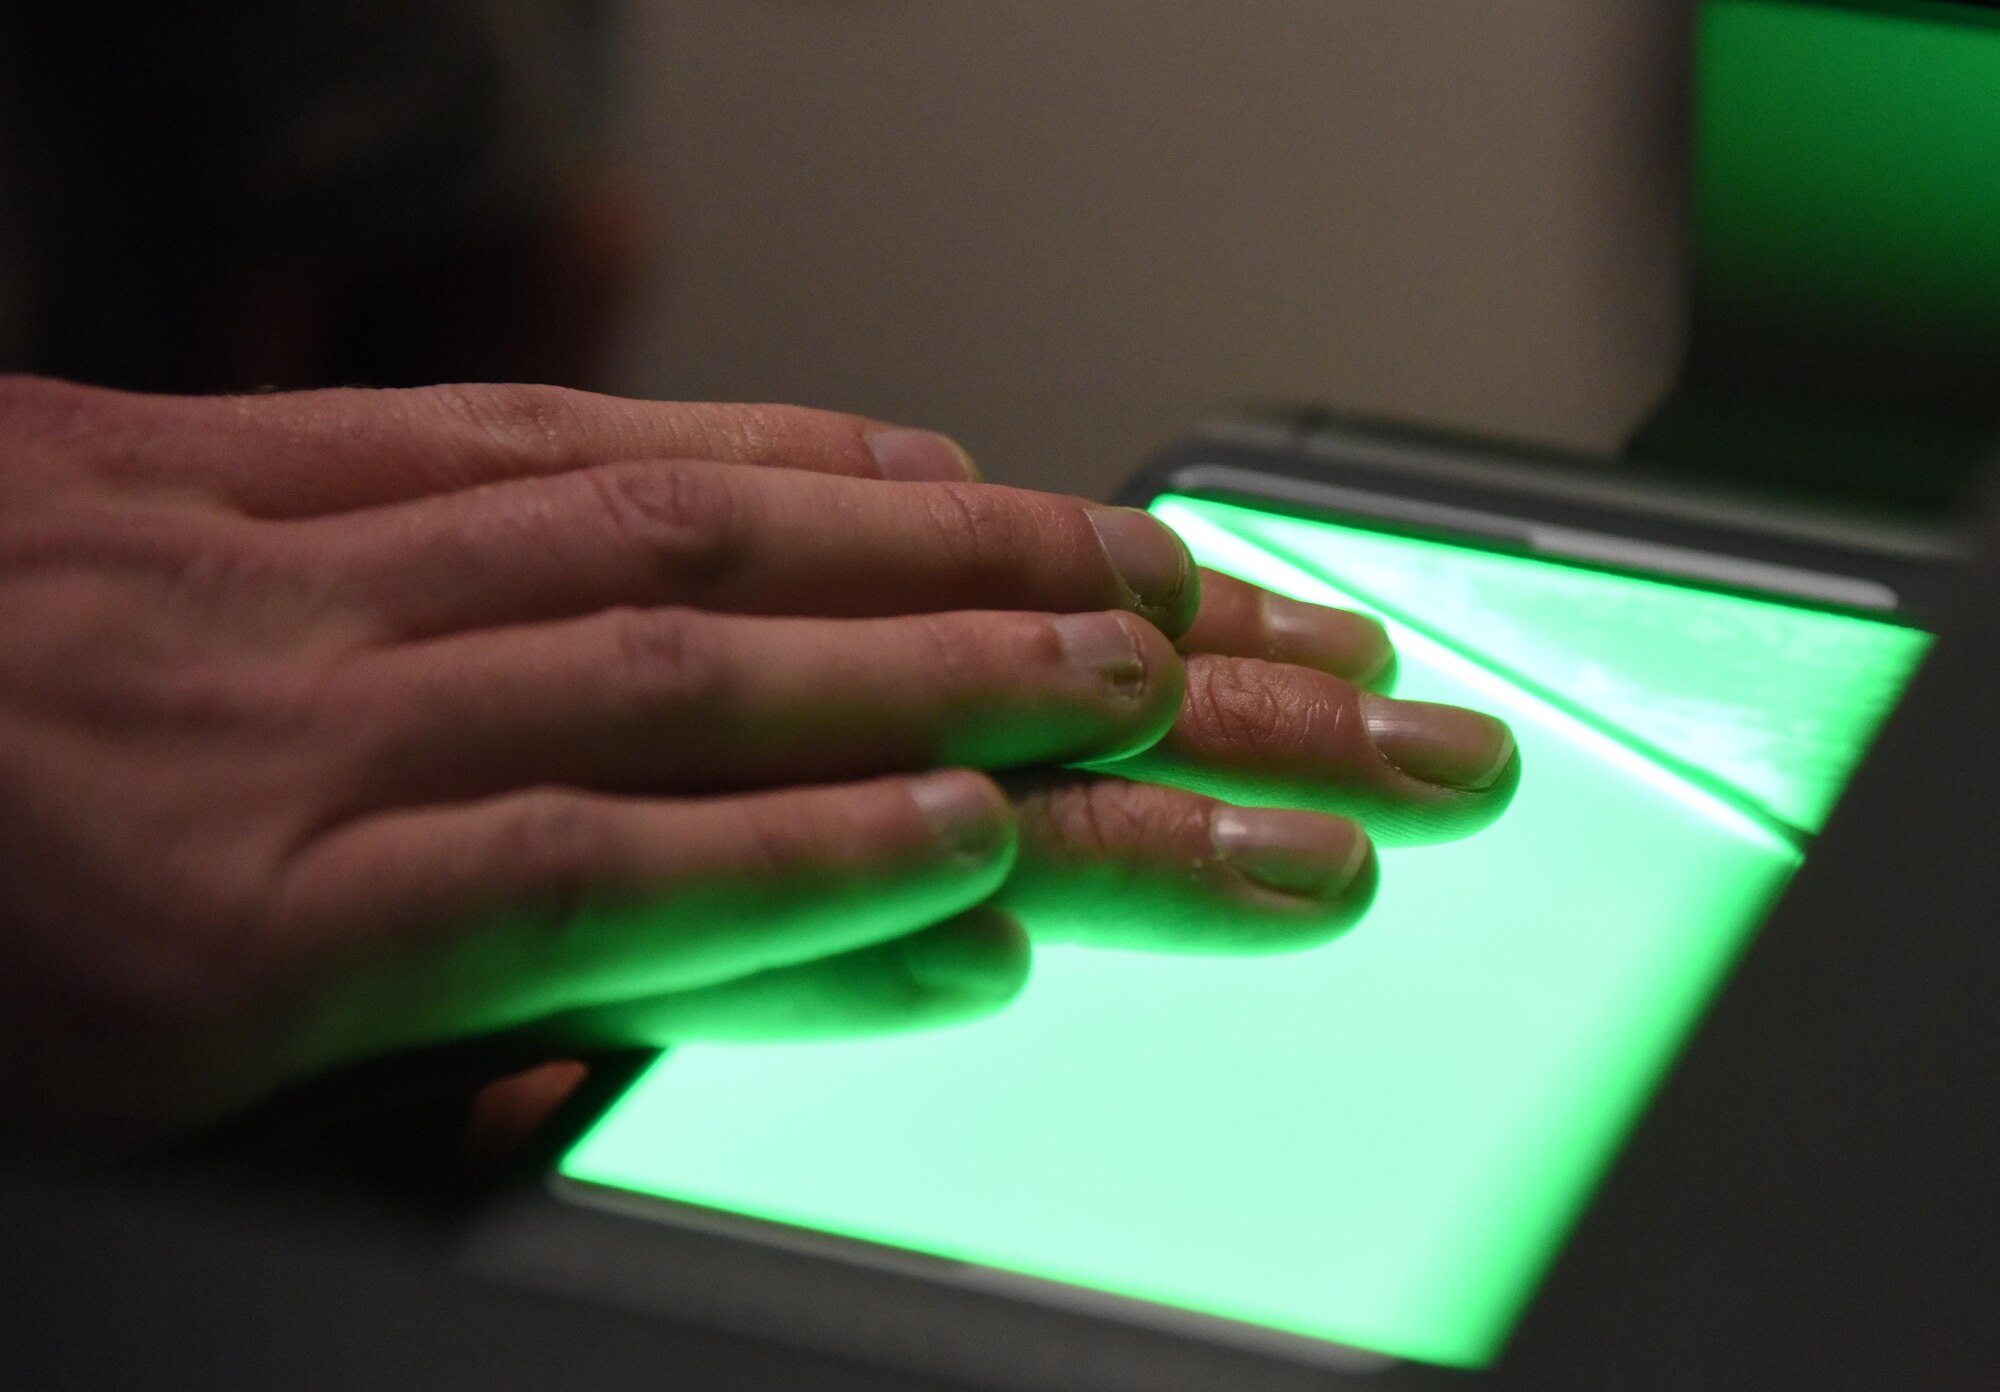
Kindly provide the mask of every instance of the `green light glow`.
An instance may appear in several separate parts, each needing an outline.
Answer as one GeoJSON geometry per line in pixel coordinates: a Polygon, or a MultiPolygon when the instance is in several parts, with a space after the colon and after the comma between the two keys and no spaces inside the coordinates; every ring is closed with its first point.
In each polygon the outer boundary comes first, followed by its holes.
{"type": "Polygon", "coordinates": [[[1367,923],[1336,944],[1294,957],[1231,960],[1045,948],[1024,999],[998,1018],[937,1034],[825,1045],[685,1048],[649,1071],[562,1162],[566,1177],[830,1231],[1447,1365],[1490,1362],[1634,1113],[1799,856],[1782,821],[1811,826],[1923,645],[1908,629],[1171,497],[1156,504],[1205,562],[1303,599],[1379,610],[1403,655],[1398,695],[1479,705],[1513,723],[1525,771],[1513,809],[1492,829],[1453,845],[1386,852],[1382,893],[1367,923]],[[1765,659],[1845,691],[1801,691],[1788,671],[1754,679],[1765,659]],[[1750,736],[1797,718],[1812,725],[1772,741],[1750,736]]]}
{"type": "Polygon", "coordinates": [[[1175,526],[1203,516],[1368,602],[1363,605],[1449,636],[1478,661],[1583,713],[1621,739],[1697,779],[1712,781],[1792,827],[1817,830],[1925,640],[1919,633],[1865,619],[1750,602],[1728,595],[1362,530],[1168,501],[1160,510],[1175,526]]]}
{"type": "Polygon", "coordinates": [[[1777,0],[1704,0],[1700,24],[1696,229],[1702,272],[1734,296],[1829,322],[1848,321],[1867,333],[1917,325],[1934,334],[1972,333],[1990,339],[2000,314],[2000,14],[1989,8],[1915,0],[1835,4],[1777,0]]]}

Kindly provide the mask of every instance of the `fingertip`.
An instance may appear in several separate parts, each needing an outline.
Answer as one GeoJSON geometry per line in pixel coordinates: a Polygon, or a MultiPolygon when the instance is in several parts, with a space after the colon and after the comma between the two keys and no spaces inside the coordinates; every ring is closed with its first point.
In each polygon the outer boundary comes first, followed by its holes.
{"type": "Polygon", "coordinates": [[[1522,777],[1522,758],[1518,743],[1514,743],[1508,758],[1492,781],[1480,794],[1489,818],[1497,818],[1507,809],[1514,797],[1522,777]]]}
{"type": "Polygon", "coordinates": [[[1434,785],[1431,799],[1418,806],[1400,800],[1380,802],[1368,810],[1368,823],[1378,843],[1393,846],[1432,845],[1460,840],[1489,828],[1505,814],[1516,794],[1523,775],[1523,761],[1517,746],[1489,785],[1477,791],[1461,791],[1434,785]]]}
{"type": "Polygon", "coordinates": [[[1518,762],[1513,731],[1501,720],[1481,712],[1445,704],[1397,700],[1370,693],[1361,696],[1362,709],[1369,736],[1384,759],[1401,772],[1421,781],[1457,791],[1483,793],[1495,788],[1518,762]]]}
{"type": "Polygon", "coordinates": [[[1093,764],[1121,759],[1153,746],[1171,729],[1186,691],[1183,658],[1156,627],[1139,616],[1121,609],[1058,616],[1044,620],[1062,660],[1088,687],[1094,705],[1111,720],[1103,727],[1098,747],[1080,753],[1079,760],[1093,764]]]}
{"type": "Polygon", "coordinates": [[[1357,684],[1377,694],[1390,695],[1395,691],[1400,671],[1400,657],[1394,646],[1390,644],[1383,664],[1375,673],[1357,684]]]}
{"type": "Polygon", "coordinates": [[[1356,685],[1374,692],[1385,693],[1393,688],[1398,668],[1398,655],[1386,626],[1370,615],[1355,614],[1367,635],[1364,645],[1364,654],[1352,679],[1356,685]]]}
{"type": "Polygon", "coordinates": [[[1236,874],[1259,908],[1284,910],[1283,917],[1266,920],[1271,932],[1266,945],[1273,950],[1286,950],[1326,941],[1346,931],[1365,915],[1379,887],[1379,862],[1366,828],[1356,819],[1312,812],[1218,804],[1210,816],[1210,837],[1219,863],[1236,874]]]}
{"type": "Polygon", "coordinates": [[[982,475],[967,451],[949,436],[926,430],[892,427],[875,431],[865,436],[864,441],[884,480],[898,482],[982,482],[982,475]]]}
{"type": "Polygon", "coordinates": [[[1371,615],[1323,606],[1266,591],[1258,594],[1258,616],[1270,660],[1313,668],[1377,691],[1386,689],[1386,682],[1392,680],[1397,656],[1385,625],[1371,615]]]}
{"type": "MultiPolygon", "coordinates": [[[[1202,571],[1193,561],[1192,552],[1189,551],[1185,583],[1177,601],[1166,611],[1155,618],[1155,622],[1170,640],[1177,640],[1189,632],[1199,615],[1204,593],[1202,571]]],[[[1186,547],[1176,533],[1170,533],[1185,551],[1186,547]]]]}
{"type": "Polygon", "coordinates": [[[1217,805],[1210,819],[1210,839],[1217,856],[1249,880],[1270,891],[1303,898],[1326,899],[1342,894],[1358,875],[1370,851],[1367,835],[1360,823],[1348,818],[1279,809],[1217,805]]]}
{"type": "Polygon", "coordinates": [[[1322,947],[1345,936],[1365,920],[1379,892],[1381,876],[1380,863],[1373,841],[1365,841],[1353,875],[1337,889],[1318,897],[1298,896],[1283,900],[1275,894],[1259,893],[1263,912],[1255,917],[1255,933],[1247,931],[1231,944],[1230,950],[1237,953],[1288,953],[1322,947]],[[1281,901],[1285,912],[1271,912],[1281,901]]]}
{"type": "Polygon", "coordinates": [[[1095,506],[1087,508],[1085,514],[1102,550],[1139,613],[1173,640],[1190,629],[1199,611],[1202,590],[1200,573],[1186,544],[1175,532],[1143,509],[1095,506]]]}
{"type": "Polygon", "coordinates": [[[1011,857],[1016,837],[1015,812],[1004,792],[993,779],[973,769],[959,768],[930,773],[910,781],[910,797],[951,859],[973,866],[1011,857]]]}
{"type": "Polygon", "coordinates": [[[1362,862],[1353,879],[1339,900],[1339,915],[1328,934],[1328,938],[1340,936],[1364,919],[1372,907],[1379,892],[1381,877],[1380,860],[1371,838],[1362,862]]]}
{"type": "Polygon", "coordinates": [[[943,997],[993,1009],[1015,998],[1028,984],[1033,951],[1026,932],[1012,916],[991,908],[980,908],[901,940],[898,956],[906,973],[927,995],[943,997]]]}
{"type": "Polygon", "coordinates": [[[1159,628],[1137,616],[1120,614],[1120,618],[1134,637],[1147,673],[1146,689],[1135,710],[1129,736],[1116,753],[1098,757],[1106,759],[1124,758],[1154,746],[1170,732],[1181,713],[1186,693],[1185,660],[1159,628]]]}

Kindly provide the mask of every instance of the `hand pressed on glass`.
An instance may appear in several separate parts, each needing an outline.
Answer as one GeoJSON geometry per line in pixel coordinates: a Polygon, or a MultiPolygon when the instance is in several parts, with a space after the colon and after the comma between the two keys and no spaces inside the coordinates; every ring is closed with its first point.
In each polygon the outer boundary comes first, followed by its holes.
{"type": "Polygon", "coordinates": [[[192,1127],[311,1072],[395,1048],[535,1025],[558,1043],[780,1036],[905,1027],[995,1008],[1024,980],[1030,932],[1177,950],[1259,950],[1320,942],[1363,912],[1377,872],[1357,814],[1407,837],[1459,835],[1498,814],[1512,781],[1511,741],[1497,721],[1365,694],[1392,665],[1379,627],[1196,572],[1176,538],[1142,514],[981,484],[949,441],[860,419],[787,408],[658,405],[517,387],[190,400],[14,381],[0,413],[0,790],[13,813],[0,833],[0,1029],[17,1067],[0,1102],[9,1132],[121,1144],[192,1127]]]}

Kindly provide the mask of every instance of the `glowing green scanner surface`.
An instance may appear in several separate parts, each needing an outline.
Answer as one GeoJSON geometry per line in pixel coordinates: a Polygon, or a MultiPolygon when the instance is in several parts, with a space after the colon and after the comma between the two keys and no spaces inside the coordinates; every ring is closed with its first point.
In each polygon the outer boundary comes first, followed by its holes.
{"type": "Polygon", "coordinates": [[[687,1047],[654,1066],[563,1161],[565,1177],[894,1245],[1433,1363],[1474,1367],[1490,1361],[1649,1089],[1775,894],[1927,640],[1899,626],[1170,496],[1154,505],[1206,563],[1300,598],[1375,611],[1398,639],[1401,696],[1474,704],[1511,721],[1525,761],[1518,799],[1497,826],[1457,844],[1385,852],[1382,894],[1367,921],[1341,941],[1304,955],[1236,960],[1045,948],[1023,1000],[996,1019],[934,1034],[822,1045],[687,1047]]]}

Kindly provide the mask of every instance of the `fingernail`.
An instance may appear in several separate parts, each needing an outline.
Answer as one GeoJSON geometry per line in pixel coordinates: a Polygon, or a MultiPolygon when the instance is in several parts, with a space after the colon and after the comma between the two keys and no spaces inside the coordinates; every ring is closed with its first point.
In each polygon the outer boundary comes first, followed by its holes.
{"type": "Polygon", "coordinates": [[[1063,615],[1052,621],[1067,661],[1107,683],[1116,694],[1129,697],[1143,692],[1148,674],[1136,640],[1120,615],[1110,612],[1063,615]]]}
{"type": "Polygon", "coordinates": [[[1384,626],[1368,616],[1335,610],[1267,592],[1262,597],[1263,622],[1276,659],[1333,673],[1361,685],[1371,684],[1389,669],[1396,655],[1384,626]]]}
{"type": "Polygon", "coordinates": [[[991,781],[968,770],[951,770],[921,777],[910,786],[912,799],[951,852],[960,859],[985,861],[1005,847],[1011,833],[1011,812],[1003,795],[991,781]]]}
{"type": "Polygon", "coordinates": [[[1507,725],[1490,716],[1450,705],[1398,700],[1365,693],[1362,700],[1367,729],[1380,754],[1400,771],[1423,781],[1471,792],[1491,787],[1506,769],[1515,752],[1515,741],[1507,725]]]}
{"type": "Polygon", "coordinates": [[[1192,614],[1180,616],[1194,573],[1192,558],[1184,544],[1171,530],[1138,508],[1090,508],[1087,515],[1108,558],[1141,607],[1159,612],[1160,617],[1192,619],[1192,614]]]}
{"type": "Polygon", "coordinates": [[[978,482],[982,477],[967,452],[949,437],[931,431],[911,429],[891,429],[868,436],[866,442],[884,480],[915,482],[978,482]]]}
{"type": "Polygon", "coordinates": [[[990,934],[979,932],[964,924],[952,924],[929,929],[901,941],[900,954],[905,971],[919,984],[943,995],[1002,998],[1014,995],[1022,985],[1021,966],[1016,954],[997,945],[990,934]]]}
{"type": "Polygon", "coordinates": [[[1359,824],[1348,819],[1291,811],[1223,806],[1211,816],[1210,837],[1218,857],[1255,883],[1286,894],[1313,897],[1334,897],[1354,883],[1368,859],[1370,842],[1359,824]]]}

